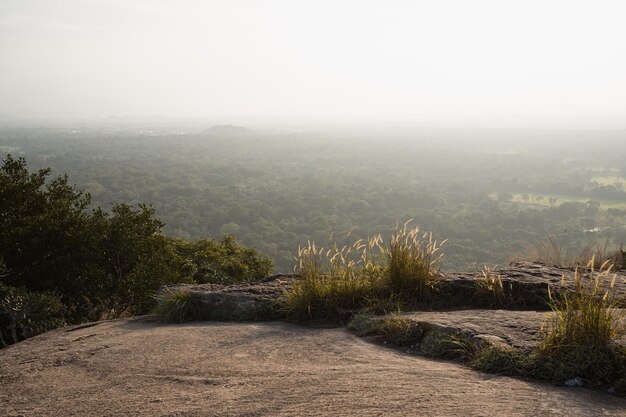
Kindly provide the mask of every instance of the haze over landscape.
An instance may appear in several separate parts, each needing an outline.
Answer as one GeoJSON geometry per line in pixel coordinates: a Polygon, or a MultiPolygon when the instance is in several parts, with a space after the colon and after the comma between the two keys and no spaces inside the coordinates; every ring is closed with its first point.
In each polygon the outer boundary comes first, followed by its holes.
{"type": "Polygon", "coordinates": [[[427,121],[447,124],[479,123],[483,125],[582,127],[626,127],[623,123],[626,105],[626,86],[622,78],[626,70],[626,31],[622,21],[626,8],[621,1],[530,1],[514,4],[498,1],[359,1],[194,1],[174,2],[161,0],[129,1],[69,0],[49,1],[9,0],[0,4],[0,46],[3,58],[0,68],[0,114],[30,118],[100,118],[110,115],[185,117],[251,122],[264,120],[369,121],[427,121]]]}
{"type": "Polygon", "coordinates": [[[626,63],[626,2],[605,0],[582,1],[272,0],[1,0],[0,15],[0,416],[190,416],[397,415],[451,416],[626,415],[626,63]]]}

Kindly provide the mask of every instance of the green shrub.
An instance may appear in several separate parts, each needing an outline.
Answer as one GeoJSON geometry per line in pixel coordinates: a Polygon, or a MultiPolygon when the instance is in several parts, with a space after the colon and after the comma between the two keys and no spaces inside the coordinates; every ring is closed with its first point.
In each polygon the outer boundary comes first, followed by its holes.
{"type": "Polygon", "coordinates": [[[246,282],[255,282],[267,277],[271,272],[273,265],[272,261],[255,250],[239,245],[234,237],[229,235],[218,241],[207,239],[202,239],[192,242],[179,239],[173,240],[177,253],[182,257],[188,260],[193,267],[192,276],[194,282],[201,283],[232,284],[246,282]]]}
{"type": "Polygon", "coordinates": [[[49,294],[33,293],[25,290],[4,285],[0,283],[0,346],[4,347],[44,332],[65,325],[64,317],[65,309],[59,298],[49,294]]]}
{"type": "Polygon", "coordinates": [[[181,283],[206,282],[226,283],[255,281],[267,276],[273,264],[254,250],[238,245],[233,237],[227,236],[218,242],[204,239],[193,243],[166,237],[161,230],[165,225],[154,216],[154,209],[148,205],[115,204],[110,210],[90,209],[90,196],[73,186],[66,175],[50,180],[50,168],[30,173],[23,158],[15,159],[8,154],[0,171],[0,283],[14,287],[23,288],[30,293],[54,293],[66,308],[65,318],[70,323],[74,323],[146,313],[154,307],[155,301],[153,294],[164,286],[181,283]]]}

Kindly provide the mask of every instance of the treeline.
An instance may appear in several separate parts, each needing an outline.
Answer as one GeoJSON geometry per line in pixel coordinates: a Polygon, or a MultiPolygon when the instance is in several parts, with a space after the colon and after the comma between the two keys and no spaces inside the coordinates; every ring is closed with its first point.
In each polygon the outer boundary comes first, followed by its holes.
{"type": "Polygon", "coordinates": [[[0,345],[4,346],[66,323],[73,323],[147,313],[154,304],[153,295],[161,286],[178,283],[228,283],[257,280],[267,276],[272,268],[272,261],[252,249],[240,246],[231,235],[218,241],[207,239],[192,241],[166,236],[162,231],[164,224],[154,216],[154,208],[144,204],[134,206],[124,203],[114,205],[110,211],[91,206],[91,196],[71,185],[67,174],[50,180],[50,169],[29,172],[25,159],[16,159],[8,155],[4,161],[0,173],[0,345]]]}

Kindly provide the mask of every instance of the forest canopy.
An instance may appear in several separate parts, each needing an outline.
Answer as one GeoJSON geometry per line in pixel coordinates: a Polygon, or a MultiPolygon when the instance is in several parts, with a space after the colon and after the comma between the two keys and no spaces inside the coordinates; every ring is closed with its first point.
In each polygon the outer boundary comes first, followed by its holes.
{"type": "Polygon", "coordinates": [[[486,129],[480,130],[429,129],[365,126],[360,128],[242,129],[227,126],[210,129],[154,124],[16,128],[0,129],[0,150],[27,157],[30,166],[69,173],[79,187],[91,193],[92,204],[108,209],[115,203],[151,203],[167,234],[186,239],[199,239],[233,234],[238,240],[275,260],[276,272],[292,272],[297,248],[310,240],[326,245],[332,232],[336,238],[351,230],[351,238],[358,239],[392,230],[396,223],[410,219],[440,239],[448,239],[443,268],[450,270],[475,270],[477,265],[492,264],[504,265],[530,245],[549,236],[573,250],[590,242],[618,244],[626,241],[626,145],[621,132],[486,129]]]}

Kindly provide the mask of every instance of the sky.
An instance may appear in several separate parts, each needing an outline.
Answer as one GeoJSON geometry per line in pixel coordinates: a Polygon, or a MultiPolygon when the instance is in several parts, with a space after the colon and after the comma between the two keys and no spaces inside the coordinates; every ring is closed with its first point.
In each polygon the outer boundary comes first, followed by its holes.
{"type": "Polygon", "coordinates": [[[170,117],[365,120],[580,120],[585,118],[600,124],[609,119],[626,124],[626,1],[528,0],[524,1],[316,0],[168,0],[1,0],[0,5],[0,114],[23,117],[104,117],[110,115],[161,115],[170,117]]]}

